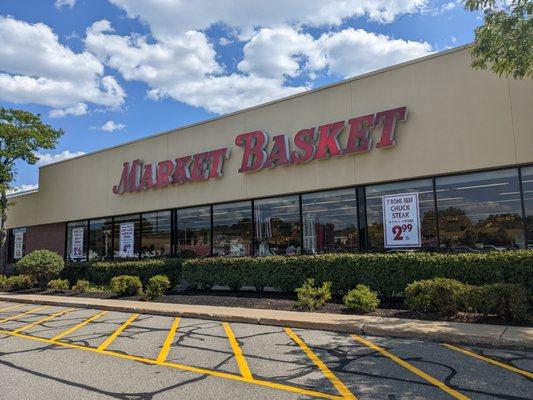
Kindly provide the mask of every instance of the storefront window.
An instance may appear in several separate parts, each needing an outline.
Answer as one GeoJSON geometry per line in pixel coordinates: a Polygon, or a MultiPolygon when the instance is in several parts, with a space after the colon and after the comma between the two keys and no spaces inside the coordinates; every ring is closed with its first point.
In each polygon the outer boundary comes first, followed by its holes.
{"type": "Polygon", "coordinates": [[[87,231],[88,225],[87,221],[80,221],[78,222],[73,222],[67,223],[67,251],[66,253],[68,261],[87,261],[87,246],[88,238],[87,231]]]}
{"type": "Polygon", "coordinates": [[[176,215],[177,243],[177,256],[186,258],[188,257],[209,256],[211,248],[211,215],[209,206],[197,207],[177,210],[176,215]]]}
{"type": "Polygon", "coordinates": [[[93,219],[89,221],[89,260],[106,260],[111,258],[112,254],[112,236],[113,232],[112,228],[112,219],[110,218],[93,219]]]}
{"type": "Polygon", "coordinates": [[[524,236],[520,193],[517,168],[504,170],[476,173],[437,178],[436,184],[439,218],[440,239],[441,247],[454,252],[485,251],[494,251],[524,247],[524,236]]]}
{"type": "Polygon", "coordinates": [[[433,185],[431,179],[418,180],[401,182],[371,186],[366,186],[366,204],[368,232],[368,249],[371,251],[382,251],[386,250],[384,246],[384,238],[382,196],[395,194],[410,193],[418,193],[419,211],[421,242],[421,248],[425,250],[431,250],[437,248],[437,230],[435,209],[434,202],[433,185]]]}
{"type": "Polygon", "coordinates": [[[243,256],[251,254],[252,230],[252,213],[251,202],[247,201],[235,203],[218,205],[213,206],[213,255],[243,256]]]}
{"type": "Polygon", "coordinates": [[[533,248],[533,166],[529,166],[531,167],[522,168],[521,172],[522,176],[522,188],[524,197],[524,201],[526,221],[527,244],[527,248],[533,248]]]}
{"type": "Polygon", "coordinates": [[[157,212],[142,214],[141,222],[142,224],[142,235],[141,242],[142,250],[141,255],[143,258],[164,257],[169,257],[171,254],[171,211],[160,211],[162,212],[157,212]]]}
{"type": "Polygon", "coordinates": [[[300,209],[298,196],[286,196],[274,198],[258,200],[254,202],[255,211],[255,254],[260,256],[269,255],[292,255],[301,253],[300,209]]]}
{"type": "Polygon", "coordinates": [[[116,217],[114,219],[114,258],[119,259],[139,258],[140,238],[140,218],[139,214],[134,214],[132,215],[116,217]]]}
{"type": "Polygon", "coordinates": [[[26,236],[27,228],[17,228],[12,230],[12,243],[11,250],[12,260],[16,261],[23,257],[26,253],[26,236]]]}
{"type": "Polygon", "coordinates": [[[355,189],[344,189],[317,193],[303,194],[302,196],[304,248],[305,253],[312,254],[335,252],[350,252],[357,251],[359,247],[358,237],[357,210],[357,203],[355,195],[355,189]]]}

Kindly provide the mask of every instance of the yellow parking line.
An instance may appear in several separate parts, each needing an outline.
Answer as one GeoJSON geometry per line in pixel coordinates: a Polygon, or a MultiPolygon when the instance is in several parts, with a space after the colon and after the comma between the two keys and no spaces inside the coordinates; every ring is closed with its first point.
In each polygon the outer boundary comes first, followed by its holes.
{"type": "Polygon", "coordinates": [[[486,362],[494,365],[525,376],[528,378],[533,379],[533,373],[501,362],[478,354],[462,348],[448,344],[441,344],[446,348],[457,351],[472,357],[486,362]]]}
{"type": "Polygon", "coordinates": [[[451,388],[442,382],[431,376],[407,362],[384,349],[380,347],[372,342],[357,335],[353,334],[351,336],[358,342],[378,352],[384,356],[388,358],[397,363],[411,372],[417,375],[457,399],[464,400],[469,400],[469,398],[457,391],[451,388]]]}
{"type": "Polygon", "coordinates": [[[16,305],[0,309],[0,312],[4,312],[10,310],[22,307],[23,306],[28,305],[26,304],[18,304],[16,305]]]}
{"type": "Polygon", "coordinates": [[[42,309],[49,308],[49,306],[43,306],[33,309],[29,310],[19,314],[3,319],[0,319],[0,323],[3,323],[9,321],[14,320],[25,315],[42,310],[42,309]]]}
{"type": "Polygon", "coordinates": [[[107,311],[102,311],[98,313],[85,320],[74,326],[60,333],[51,339],[53,341],[57,341],[62,338],[72,333],[93,321],[99,318],[107,313],[107,311]]]}
{"type": "Polygon", "coordinates": [[[63,315],[68,312],[74,310],[74,308],[69,308],[71,309],[62,310],[58,312],[45,317],[35,322],[26,325],[22,327],[15,330],[14,333],[19,333],[32,327],[43,323],[56,317],[63,315]]]}
{"type": "Polygon", "coordinates": [[[166,339],[156,360],[158,364],[161,364],[166,361],[171,344],[172,345],[176,331],[179,325],[180,319],[179,317],[176,317],[171,325],[166,339]]]}
{"type": "Polygon", "coordinates": [[[288,328],[284,328],[286,332],[294,342],[300,346],[300,347],[306,354],[322,372],[328,379],[342,396],[342,398],[347,399],[356,399],[356,397],[331,371],[315,354],[292,329],[288,328]]]}
{"type": "Polygon", "coordinates": [[[116,331],[103,342],[97,349],[100,352],[104,350],[123,332],[139,315],[140,314],[136,313],[130,316],[116,331]]]}
{"type": "Polygon", "coordinates": [[[247,362],[238,343],[232,330],[228,323],[224,322],[223,325],[236,359],[241,375],[246,379],[252,379],[252,375],[247,362]]]}

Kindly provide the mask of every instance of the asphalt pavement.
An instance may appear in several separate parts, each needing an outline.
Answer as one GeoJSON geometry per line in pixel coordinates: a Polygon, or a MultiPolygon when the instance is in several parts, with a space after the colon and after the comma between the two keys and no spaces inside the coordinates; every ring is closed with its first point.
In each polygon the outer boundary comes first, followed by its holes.
{"type": "Polygon", "coordinates": [[[341,399],[532,399],[533,352],[460,346],[414,340],[362,336],[322,331],[196,319],[6,302],[1,302],[0,310],[0,399],[225,399],[305,399],[318,398],[341,399]]]}

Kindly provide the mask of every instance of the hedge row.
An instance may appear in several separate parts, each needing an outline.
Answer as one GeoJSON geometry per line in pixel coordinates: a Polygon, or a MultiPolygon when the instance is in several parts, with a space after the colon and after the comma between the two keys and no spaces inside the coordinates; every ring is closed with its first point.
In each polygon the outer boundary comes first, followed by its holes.
{"type": "Polygon", "coordinates": [[[287,257],[279,256],[257,257],[221,257],[185,260],[182,266],[183,278],[196,287],[207,289],[215,285],[228,286],[235,290],[243,286],[254,286],[258,290],[269,287],[289,292],[301,286],[306,278],[313,278],[318,282],[331,281],[332,291],[337,294],[344,294],[359,284],[364,284],[377,291],[382,298],[389,297],[402,293],[408,284],[417,280],[439,277],[451,278],[468,284],[477,285],[496,283],[517,283],[531,290],[533,286],[533,250],[463,254],[417,253],[359,254],[335,254],[287,257]]]}
{"type": "Polygon", "coordinates": [[[124,275],[133,275],[139,277],[143,285],[147,285],[150,278],[156,275],[166,275],[173,286],[179,283],[181,276],[181,259],[157,259],[155,260],[117,261],[109,262],[90,262],[68,263],[60,274],[63,279],[68,279],[71,285],[76,283],[78,279],[87,280],[96,285],[108,285],[113,277],[124,275]]]}

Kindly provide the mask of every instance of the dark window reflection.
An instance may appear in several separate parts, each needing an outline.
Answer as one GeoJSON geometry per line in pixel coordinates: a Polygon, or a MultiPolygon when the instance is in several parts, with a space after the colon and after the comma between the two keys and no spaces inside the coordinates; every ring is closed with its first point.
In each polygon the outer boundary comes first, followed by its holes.
{"type": "Polygon", "coordinates": [[[213,255],[243,256],[251,254],[252,230],[252,213],[251,202],[247,201],[235,203],[218,205],[213,206],[213,255]]]}
{"type": "Polygon", "coordinates": [[[79,222],[71,222],[67,224],[67,261],[87,261],[87,240],[88,242],[87,233],[87,228],[88,226],[87,221],[83,221],[79,222]],[[83,237],[82,243],[80,244],[76,243],[73,247],[73,232],[79,232],[80,230],[83,237]]]}
{"type": "Polygon", "coordinates": [[[140,241],[140,214],[135,214],[131,215],[116,217],[114,219],[114,258],[118,259],[137,258],[139,257],[140,241]],[[134,229],[133,244],[133,248],[131,245],[131,241],[123,239],[122,243],[120,239],[122,227],[124,231],[128,231],[131,226],[132,223],[134,229]]]}
{"type": "Polygon", "coordinates": [[[358,250],[357,206],[355,194],[355,189],[345,189],[316,193],[306,194],[302,195],[304,250],[307,254],[312,254],[332,252],[350,252],[358,250]]]}
{"type": "Polygon", "coordinates": [[[211,215],[209,206],[204,206],[177,210],[176,227],[177,225],[177,255],[181,257],[186,257],[210,256],[211,239],[210,237],[211,229],[211,215]]]}
{"type": "Polygon", "coordinates": [[[142,231],[141,246],[142,246],[141,257],[145,258],[162,257],[167,257],[171,255],[171,215],[170,211],[163,211],[159,212],[155,212],[142,214],[141,222],[142,226],[141,233],[142,231]]]}
{"type": "Polygon", "coordinates": [[[382,196],[387,195],[414,192],[418,192],[419,202],[419,214],[421,219],[420,223],[422,244],[421,248],[425,250],[434,250],[437,246],[437,232],[432,179],[417,180],[402,182],[371,186],[366,187],[367,222],[368,224],[368,248],[372,251],[380,251],[385,250],[384,245],[383,215],[382,206],[382,196]]]}
{"type": "Polygon", "coordinates": [[[300,254],[301,250],[299,200],[298,196],[286,196],[274,198],[258,200],[254,202],[255,211],[255,255],[289,255],[300,254]]]}
{"type": "Polygon", "coordinates": [[[525,168],[522,168],[522,186],[524,198],[524,202],[526,219],[527,243],[527,248],[533,248],[533,166],[525,168]]]}
{"type": "Polygon", "coordinates": [[[89,260],[103,260],[110,259],[112,255],[112,218],[103,218],[101,219],[90,220],[89,225],[89,260]]]}
{"type": "Polygon", "coordinates": [[[524,247],[524,236],[520,195],[517,169],[466,174],[435,179],[438,203],[440,238],[441,247],[455,252],[472,251],[492,251],[524,247]]]}

